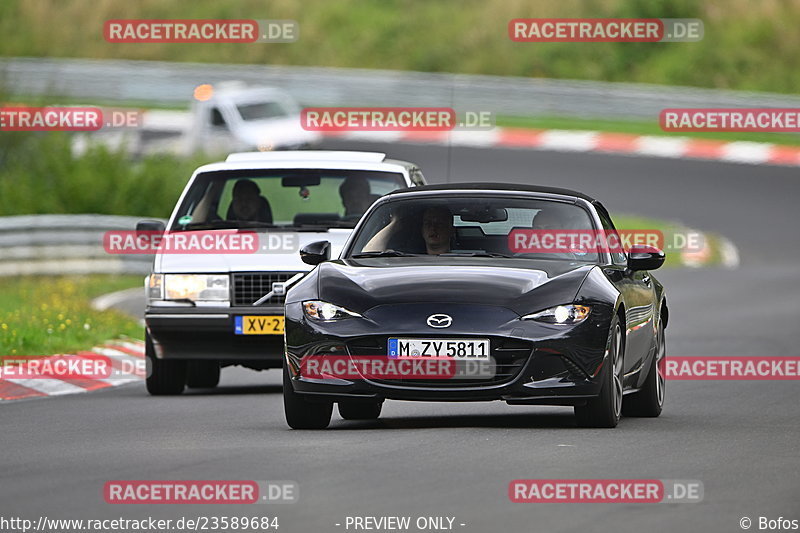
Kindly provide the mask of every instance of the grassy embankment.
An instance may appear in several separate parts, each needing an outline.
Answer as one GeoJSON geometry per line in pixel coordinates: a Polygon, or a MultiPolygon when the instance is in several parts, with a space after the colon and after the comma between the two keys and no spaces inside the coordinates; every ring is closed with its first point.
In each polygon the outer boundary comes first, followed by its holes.
{"type": "Polygon", "coordinates": [[[655,0],[647,2],[632,0],[444,0],[433,2],[406,0],[304,0],[199,0],[189,3],[154,0],[121,3],[108,0],[36,0],[5,0],[0,3],[0,56],[70,57],[345,67],[633,82],[792,93],[800,86],[800,33],[796,29],[800,14],[800,3],[782,0],[655,0]],[[507,27],[510,19],[551,17],[700,18],[704,23],[704,40],[694,43],[516,43],[509,39],[507,27]],[[295,19],[300,25],[299,41],[281,44],[113,44],[104,41],[102,29],[106,19],[295,19]]]}
{"type": "Polygon", "coordinates": [[[123,336],[143,339],[143,330],[137,320],[115,311],[97,312],[90,307],[91,299],[105,293],[132,287],[142,286],[142,276],[92,276],[46,277],[22,277],[0,278],[0,356],[15,355],[41,355],[59,353],[68,353],[88,349],[103,342],[123,336]]]}

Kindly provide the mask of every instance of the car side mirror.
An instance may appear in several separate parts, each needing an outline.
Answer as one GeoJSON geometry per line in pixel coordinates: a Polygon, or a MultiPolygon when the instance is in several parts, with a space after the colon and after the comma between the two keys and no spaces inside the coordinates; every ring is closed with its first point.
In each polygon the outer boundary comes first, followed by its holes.
{"type": "Polygon", "coordinates": [[[665,255],[663,251],[652,247],[642,246],[632,246],[628,253],[628,257],[627,266],[630,271],[655,270],[661,267],[665,260],[665,255]]]}
{"type": "Polygon", "coordinates": [[[166,230],[166,226],[163,221],[155,220],[141,220],[136,225],[136,230],[137,238],[148,234],[149,233],[162,233],[166,230]]]}
{"type": "Polygon", "coordinates": [[[304,246],[300,251],[301,260],[305,263],[311,265],[316,265],[329,260],[331,255],[330,248],[330,241],[315,241],[304,246]]]}

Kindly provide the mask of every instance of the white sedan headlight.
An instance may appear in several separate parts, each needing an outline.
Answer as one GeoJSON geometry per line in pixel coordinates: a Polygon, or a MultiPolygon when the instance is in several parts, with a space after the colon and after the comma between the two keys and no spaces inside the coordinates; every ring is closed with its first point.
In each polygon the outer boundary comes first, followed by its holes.
{"type": "Polygon", "coordinates": [[[586,319],[589,315],[591,309],[589,306],[570,304],[566,304],[553,307],[528,315],[522,317],[523,320],[534,320],[547,323],[563,325],[571,325],[579,323],[586,319]]]}
{"type": "Polygon", "coordinates": [[[148,290],[148,295],[151,300],[189,300],[194,301],[229,302],[229,276],[225,274],[153,274],[149,277],[148,290]]]}

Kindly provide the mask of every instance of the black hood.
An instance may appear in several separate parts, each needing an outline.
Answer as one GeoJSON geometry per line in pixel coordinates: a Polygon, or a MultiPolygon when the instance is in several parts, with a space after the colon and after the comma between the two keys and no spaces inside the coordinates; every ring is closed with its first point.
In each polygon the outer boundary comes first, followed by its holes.
{"type": "Polygon", "coordinates": [[[320,265],[317,274],[319,299],[344,306],[353,311],[361,313],[378,305],[405,303],[422,303],[479,304],[505,307],[521,314],[545,306],[571,302],[592,265],[567,261],[510,259],[424,257],[420,258],[376,258],[327,262],[320,265]]]}

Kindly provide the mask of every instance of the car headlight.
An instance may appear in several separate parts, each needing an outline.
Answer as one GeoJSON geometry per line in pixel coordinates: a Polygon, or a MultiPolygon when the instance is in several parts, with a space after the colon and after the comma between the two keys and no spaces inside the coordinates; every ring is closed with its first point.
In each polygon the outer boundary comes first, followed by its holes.
{"type": "Polygon", "coordinates": [[[150,274],[145,281],[147,301],[164,300],[163,287],[163,274],[150,274]]]}
{"type": "Polygon", "coordinates": [[[313,320],[326,321],[330,321],[353,317],[359,317],[360,315],[344,308],[324,301],[305,301],[303,305],[305,316],[313,320]]]}
{"type": "Polygon", "coordinates": [[[591,309],[589,306],[570,304],[566,304],[553,307],[531,314],[522,317],[523,320],[534,320],[547,323],[565,325],[570,325],[580,323],[588,317],[591,309]]]}
{"type": "Polygon", "coordinates": [[[229,301],[229,276],[225,274],[202,275],[194,274],[152,274],[149,276],[147,293],[150,300],[180,300],[203,301],[225,302],[229,301]]]}

